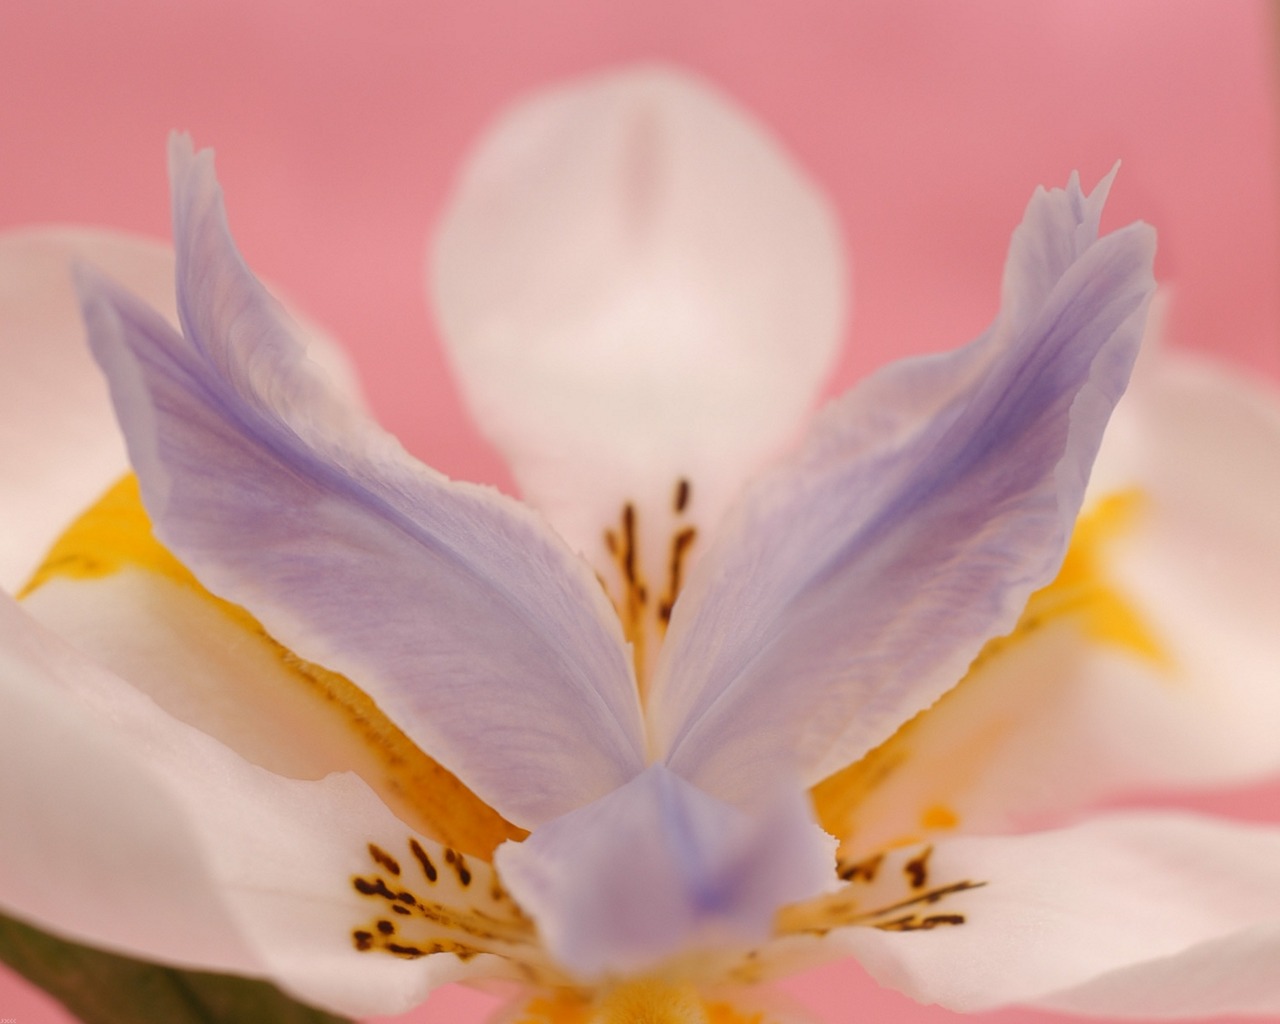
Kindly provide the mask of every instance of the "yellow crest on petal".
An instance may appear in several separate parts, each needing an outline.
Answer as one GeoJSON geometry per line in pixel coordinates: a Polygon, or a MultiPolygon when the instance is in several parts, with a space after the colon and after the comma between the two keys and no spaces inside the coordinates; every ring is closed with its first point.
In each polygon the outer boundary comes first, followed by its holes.
{"type": "Polygon", "coordinates": [[[238,627],[245,643],[260,645],[283,672],[281,676],[295,684],[291,697],[337,723],[356,753],[352,766],[409,825],[461,851],[487,859],[500,842],[526,834],[503,819],[451,773],[418,748],[356,684],[342,676],[303,659],[272,638],[249,612],[208,592],[192,573],[154,537],[135,476],[125,476],[65,531],[19,596],[25,598],[56,581],[90,581],[133,570],[152,575],[196,598],[202,614],[209,613],[238,627]]]}
{"type": "Polygon", "coordinates": [[[1025,616],[1075,614],[1087,637],[1100,644],[1120,648],[1135,656],[1164,667],[1169,665],[1168,653],[1137,610],[1107,577],[1105,559],[1110,546],[1138,524],[1146,499],[1139,490],[1127,490],[1107,496],[1079,520],[1063,565],[1055,581],[1032,597],[1025,616]]]}
{"type": "MultiPolygon", "coordinates": [[[[949,715],[968,689],[981,685],[982,668],[1052,627],[1065,624],[1090,644],[1118,651],[1167,673],[1172,662],[1164,644],[1123,590],[1114,582],[1109,564],[1118,543],[1140,524],[1146,497],[1137,489],[1110,493],[1079,518],[1062,566],[1055,580],[1032,595],[1012,632],[990,640],[974,660],[968,674],[951,693],[901,727],[892,737],[857,761],[819,783],[812,792],[818,818],[832,834],[848,839],[865,824],[866,807],[880,798],[878,792],[913,759],[923,725],[949,715]]],[[[953,806],[948,796],[960,792],[1017,723],[1005,715],[996,714],[965,724],[966,734],[950,753],[947,778],[940,778],[916,807],[899,816],[899,832],[876,839],[891,846],[909,845],[962,826],[962,813],[953,806]]]]}
{"type": "Polygon", "coordinates": [[[194,577],[175,557],[154,538],[150,521],[142,505],[137,478],[130,473],[115,484],[59,537],[38,569],[18,596],[25,597],[56,577],[63,576],[78,579],[89,579],[105,576],[131,565],[198,587],[194,577]]]}

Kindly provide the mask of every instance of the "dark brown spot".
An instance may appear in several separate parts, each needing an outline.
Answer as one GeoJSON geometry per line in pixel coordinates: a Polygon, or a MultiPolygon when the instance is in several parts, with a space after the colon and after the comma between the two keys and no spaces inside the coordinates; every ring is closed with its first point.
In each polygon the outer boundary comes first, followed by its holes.
{"type": "Polygon", "coordinates": [[[389,854],[373,843],[369,843],[367,848],[372,859],[392,874],[397,876],[402,872],[399,863],[389,854]]]}
{"type": "Polygon", "coordinates": [[[396,955],[411,958],[419,958],[429,955],[428,952],[417,947],[395,943],[388,943],[385,948],[390,952],[396,955]]]}
{"type": "Polygon", "coordinates": [[[697,532],[695,528],[690,526],[678,531],[672,538],[669,559],[667,592],[658,609],[659,616],[663,623],[669,622],[675,602],[682,586],[683,566],[687,552],[696,538],[697,532]]]}
{"type": "Polygon", "coordinates": [[[619,573],[621,586],[620,591],[615,594],[607,583],[604,588],[619,615],[626,638],[632,645],[632,656],[638,680],[644,681],[646,617],[646,611],[656,594],[651,592],[645,579],[638,548],[638,514],[634,504],[628,500],[622,507],[619,527],[605,531],[606,545],[619,573]]]}
{"type": "Polygon", "coordinates": [[[472,880],[472,874],[464,858],[461,854],[457,854],[450,850],[446,858],[454,869],[458,877],[460,884],[464,887],[469,886],[472,880]]]}
{"type": "Polygon", "coordinates": [[[933,851],[933,846],[928,846],[919,855],[904,864],[903,869],[913,889],[921,889],[927,884],[928,876],[928,861],[933,851]]]}
{"type": "Polygon", "coordinates": [[[634,506],[630,501],[624,505],[622,519],[623,533],[622,570],[627,581],[633,586],[637,583],[635,522],[636,516],[634,506]]]}
{"type": "Polygon", "coordinates": [[[910,915],[889,921],[877,923],[875,927],[880,930],[901,932],[916,931],[925,931],[944,926],[956,926],[964,924],[966,919],[963,914],[940,914],[927,916],[922,918],[916,915],[910,915]]]}
{"type": "Polygon", "coordinates": [[[425,850],[416,839],[410,839],[410,845],[411,851],[420,864],[428,881],[432,883],[436,882],[438,878],[438,871],[425,850]]]}
{"type": "Polygon", "coordinates": [[[884,854],[879,854],[855,863],[838,865],[838,876],[843,880],[852,882],[859,881],[870,883],[874,881],[880,867],[884,860],[884,854]]]}
{"type": "Polygon", "coordinates": [[[406,916],[412,914],[411,910],[407,907],[397,903],[398,904],[393,904],[391,908],[393,912],[406,916]]]}
{"type": "Polygon", "coordinates": [[[396,900],[396,896],[381,879],[370,880],[356,876],[353,880],[354,888],[363,895],[372,896],[376,895],[392,901],[396,900]]]}
{"type": "Polygon", "coordinates": [[[680,478],[677,483],[674,498],[674,511],[678,514],[684,512],[688,504],[690,496],[691,488],[690,482],[685,478],[680,478]]]}
{"type": "Polygon", "coordinates": [[[988,883],[965,880],[935,889],[905,900],[861,914],[858,919],[865,921],[914,906],[932,905],[953,894],[983,887],[988,883]]]}
{"type": "Polygon", "coordinates": [[[392,935],[395,931],[395,926],[390,920],[378,920],[376,923],[376,927],[379,932],[384,935],[392,935]]]}
{"type": "Polygon", "coordinates": [[[372,933],[362,930],[353,931],[353,940],[355,947],[358,951],[367,951],[371,949],[373,944],[373,937],[372,933]]]}

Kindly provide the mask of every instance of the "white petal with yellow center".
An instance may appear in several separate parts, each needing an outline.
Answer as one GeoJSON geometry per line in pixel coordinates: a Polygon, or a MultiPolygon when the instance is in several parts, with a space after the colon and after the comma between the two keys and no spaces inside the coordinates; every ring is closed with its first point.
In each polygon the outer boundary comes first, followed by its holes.
{"type": "Polygon", "coordinates": [[[1160,989],[1142,985],[1179,960],[1203,968],[1180,984],[1193,1012],[1280,1011],[1280,988],[1272,982],[1263,994],[1256,980],[1237,990],[1220,982],[1235,975],[1232,964],[1222,965],[1223,976],[1208,968],[1213,956],[1239,946],[1251,967],[1258,965],[1257,949],[1274,949],[1275,928],[1280,921],[1280,831],[1177,814],[1133,814],[1111,816],[1056,831],[1005,837],[967,837],[937,843],[930,858],[935,878],[982,878],[987,884],[949,897],[946,913],[964,916],[963,926],[901,931],[862,927],[833,931],[827,941],[858,958],[877,979],[922,1001],[969,1013],[1008,1004],[1041,1002],[1071,1008],[1075,990],[1081,988],[1081,1006],[1098,1013],[1154,1013],[1171,1009],[1160,989]]]}
{"type": "MultiPolygon", "coordinates": [[[[305,1000],[351,1014],[400,1012],[421,1001],[432,987],[462,976],[524,975],[515,963],[538,956],[517,913],[498,935],[476,936],[469,923],[492,903],[487,865],[475,864],[475,898],[456,880],[440,889],[455,918],[427,923],[441,951],[422,957],[376,956],[363,949],[355,932],[387,915],[357,883],[379,869],[370,850],[398,851],[412,840],[444,865],[449,856],[438,844],[409,830],[356,776],[338,773],[315,781],[288,779],[249,763],[215,740],[174,718],[112,674],[97,667],[26,617],[11,600],[0,596],[0,730],[0,811],[7,826],[0,836],[0,903],[10,913],[41,922],[72,938],[164,963],[266,976],[305,1000]]],[[[426,941],[418,922],[414,942],[426,941]]]]}

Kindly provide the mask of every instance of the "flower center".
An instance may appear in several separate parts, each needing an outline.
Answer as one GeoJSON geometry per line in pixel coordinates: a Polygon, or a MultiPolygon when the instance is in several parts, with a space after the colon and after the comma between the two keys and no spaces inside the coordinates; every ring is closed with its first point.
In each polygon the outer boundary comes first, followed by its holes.
{"type": "Polygon", "coordinates": [[[671,982],[658,978],[640,978],[590,994],[566,990],[533,998],[513,1020],[513,1024],[769,1024],[762,1012],[740,1009],[722,1000],[706,1001],[692,984],[671,982]]]}

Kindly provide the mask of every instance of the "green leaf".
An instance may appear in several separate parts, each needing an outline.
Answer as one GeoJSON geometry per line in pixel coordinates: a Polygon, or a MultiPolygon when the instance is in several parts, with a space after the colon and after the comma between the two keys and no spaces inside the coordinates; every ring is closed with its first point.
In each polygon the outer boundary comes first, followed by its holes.
{"type": "Polygon", "coordinates": [[[0,960],[54,997],[85,1024],[239,1024],[350,1024],[345,1019],[298,1003],[267,982],[157,966],[67,942],[12,919],[0,916],[0,960]]]}

